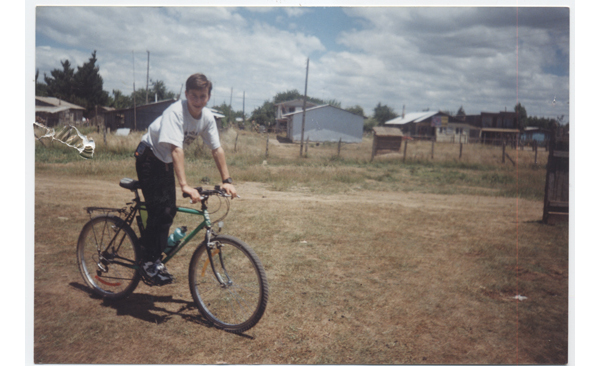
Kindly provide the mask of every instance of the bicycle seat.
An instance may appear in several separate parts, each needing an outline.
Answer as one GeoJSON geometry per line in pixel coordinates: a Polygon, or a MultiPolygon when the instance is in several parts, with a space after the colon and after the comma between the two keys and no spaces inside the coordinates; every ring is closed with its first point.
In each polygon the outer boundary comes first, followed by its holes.
{"type": "Polygon", "coordinates": [[[119,184],[122,187],[133,191],[141,188],[139,181],[129,178],[122,178],[119,184]]]}

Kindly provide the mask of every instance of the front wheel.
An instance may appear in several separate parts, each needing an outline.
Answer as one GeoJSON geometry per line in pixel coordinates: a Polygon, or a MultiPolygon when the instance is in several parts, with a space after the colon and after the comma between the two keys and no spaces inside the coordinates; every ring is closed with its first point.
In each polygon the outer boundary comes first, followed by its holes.
{"type": "Polygon", "coordinates": [[[107,299],[116,300],[126,297],[132,293],[140,281],[140,276],[135,266],[138,258],[137,237],[131,228],[121,219],[110,214],[98,216],[90,220],[83,228],[78,239],[77,250],[78,265],[83,278],[87,285],[97,294],[107,299]]]}
{"type": "Polygon", "coordinates": [[[196,250],[192,257],[189,270],[189,284],[191,293],[195,303],[203,315],[218,328],[237,333],[243,332],[251,328],[258,323],[265,311],[268,298],[268,288],[265,270],[254,252],[247,244],[236,238],[229,236],[217,236],[212,239],[214,249],[208,249],[205,241],[196,250]],[[212,265],[209,256],[209,251],[212,258],[212,265]]]}

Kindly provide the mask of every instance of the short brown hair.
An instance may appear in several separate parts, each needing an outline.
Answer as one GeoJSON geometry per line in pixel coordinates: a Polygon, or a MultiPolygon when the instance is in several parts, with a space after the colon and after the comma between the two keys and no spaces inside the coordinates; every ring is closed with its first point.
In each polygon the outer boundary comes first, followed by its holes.
{"type": "Polygon", "coordinates": [[[212,82],[203,74],[197,73],[192,75],[187,79],[186,84],[186,91],[193,90],[199,90],[207,88],[209,94],[211,94],[212,88],[212,82]]]}

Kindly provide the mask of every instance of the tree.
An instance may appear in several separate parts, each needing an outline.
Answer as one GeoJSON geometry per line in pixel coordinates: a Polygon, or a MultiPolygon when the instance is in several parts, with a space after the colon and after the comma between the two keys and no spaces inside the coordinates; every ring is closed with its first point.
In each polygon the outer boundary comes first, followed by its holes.
{"type": "Polygon", "coordinates": [[[534,127],[538,127],[544,129],[551,129],[552,125],[556,123],[557,123],[556,119],[551,119],[551,118],[532,116],[534,117],[528,117],[528,126],[534,127]]]}
{"type": "Polygon", "coordinates": [[[43,97],[48,96],[47,85],[38,81],[39,75],[39,70],[36,69],[35,78],[35,95],[37,96],[41,96],[43,97]]]}
{"type": "Polygon", "coordinates": [[[355,105],[355,106],[344,109],[352,113],[360,116],[364,118],[366,117],[364,113],[364,111],[362,107],[358,105],[355,105]]]}
{"type": "Polygon", "coordinates": [[[261,125],[269,126],[275,124],[275,104],[269,101],[265,101],[262,106],[255,109],[252,113],[250,119],[255,122],[261,125]]]}
{"type": "MultiPolygon", "coordinates": [[[[273,98],[273,103],[276,104],[288,101],[297,100],[297,99],[304,100],[304,95],[299,93],[297,89],[289,90],[284,92],[280,92],[276,94],[273,98]]],[[[320,105],[330,105],[336,107],[341,108],[341,102],[334,99],[328,100],[326,101],[322,99],[311,97],[307,95],[307,101],[320,105]]]]}
{"type": "Polygon", "coordinates": [[[383,105],[379,102],[376,107],[374,109],[374,116],[373,118],[378,121],[379,125],[383,125],[384,123],[397,117],[399,116],[394,112],[392,108],[388,107],[387,105],[383,105]]]}
{"type": "Polygon", "coordinates": [[[460,119],[464,119],[466,116],[466,114],[464,110],[462,104],[456,114],[456,117],[460,119]]]}
{"type": "Polygon", "coordinates": [[[378,125],[378,121],[373,118],[367,118],[364,120],[363,131],[364,132],[371,132],[373,131],[373,127],[375,127],[378,125]]]}
{"type": "Polygon", "coordinates": [[[89,113],[97,106],[107,105],[109,100],[107,92],[103,90],[103,80],[99,73],[99,68],[96,64],[97,60],[96,55],[96,51],[94,50],[89,60],[80,67],[78,69],[74,76],[74,81],[76,96],[77,99],[81,100],[81,104],[89,113]]]}
{"type": "Polygon", "coordinates": [[[517,122],[518,128],[522,130],[529,125],[529,123],[527,113],[525,107],[521,105],[520,101],[515,107],[514,110],[517,114],[517,122]]]}
{"type": "MultiPolygon", "coordinates": [[[[303,99],[304,95],[300,94],[295,88],[294,90],[288,90],[284,92],[280,92],[276,94],[273,98],[273,104],[277,104],[282,102],[289,101],[297,99],[303,99]]],[[[307,100],[309,99],[307,96],[307,100]]]]}
{"type": "Polygon", "coordinates": [[[133,107],[133,102],[131,97],[129,96],[124,95],[120,90],[112,90],[113,97],[109,97],[109,101],[108,105],[116,109],[124,109],[133,107]]]}
{"type": "Polygon", "coordinates": [[[98,105],[107,105],[109,101],[109,96],[107,92],[103,90],[103,82],[102,78],[99,74],[99,68],[96,64],[97,60],[96,55],[96,51],[93,51],[90,59],[75,71],[71,66],[70,60],[61,61],[62,69],[55,69],[51,71],[51,76],[44,75],[44,79],[47,86],[47,92],[49,96],[55,97],[86,108],[85,116],[88,116],[91,111],[98,105]]]}
{"type": "Polygon", "coordinates": [[[70,102],[74,99],[74,70],[68,60],[62,61],[61,62],[63,69],[55,69],[50,72],[51,77],[44,74],[44,80],[47,86],[47,92],[48,96],[55,97],[70,102]]]}
{"type": "Polygon", "coordinates": [[[152,95],[156,95],[156,98],[158,101],[170,99],[174,99],[176,98],[176,94],[172,91],[168,90],[167,89],[164,82],[160,80],[154,81],[150,80],[152,85],[152,89],[150,89],[149,94],[152,95]]]}
{"type": "MultiPolygon", "coordinates": [[[[154,103],[155,99],[159,101],[170,99],[175,99],[177,94],[167,89],[164,82],[160,80],[154,81],[150,79],[150,84],[151,86],[148,91],[148,103],[154,103]]],[[[133,108],[133,102],[134,96],[136,106],[146,105],[146,89],[137,89],[130,97],[131,101],[131,105],[133,108]]]]}

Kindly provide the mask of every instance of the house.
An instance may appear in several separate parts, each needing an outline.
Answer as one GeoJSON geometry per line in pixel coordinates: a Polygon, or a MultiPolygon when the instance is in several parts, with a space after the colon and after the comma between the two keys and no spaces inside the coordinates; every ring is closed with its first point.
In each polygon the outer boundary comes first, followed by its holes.
{"type": "Polygon", "coordinates": [[[506,112],[493,113],[487,112],[481,112],[481,116],[479,120],[480,126],[480,138],[485,143],[487,142],[499,144],[501,141],[506,140],[516,142],[519,135],[518,114],[515,112],[506,112]]]}
{"type": "Polygon", "coordinates": [[[47,97],[35,96],[35,111],[36,119],[40,119],[48,127],[53,127],[60,124],[69,124],[73,125],[80,124],[83,119],[83,114],[85,108],[62,100],[54,97],[47,97]]]}
{"type": "MultiPolygon", "coordinates": [[[[146,130],[151,123],[157,118],[172,104],[177,101],[175,99],[169,99],[165,100],[138,106],[135,108],[130,108],[108,111],[104,113],[104,120],[108,129],[113,130],[121,128],[128,128],[132,130],[146,130]]],[[[211,109],[220,129],[221,125],[220,122],[224,116],[215,110],[211,109]]]]}
{"type": "Polygon", "coordinates": [[[115,110],[115,108],[106,106],[98,106],[88,114],[87,125],[100,126],[104,126],[104,117],[106,113],[110,112],[115,110]]]}
{"type": "Polygon", "coordinates": [[[439,111],[424,111],[405,114],[389,121],[385,122],[384,126],[400,128],[405,136],[409,136],[414,139],[432,139],[436,141],[447,142],[467,142],[471,132],[471,126],[463,120],[449,115],[449,114],[439,111]]]}
{"type": "Polygon", "coordinates": [[[524,131],[521,133],[520,138],[521,141],[526,144],[531,144],[535,141],[538,146],[545,146],[550,139],[551,131],[549,130],[538,127],[525,127],[524,131]]]}
{"type": "MultiPolygon", "coordinates": [[[[328,105],[312,106],[306,109],[304,132],[304,140],[308,140],[312,142],[336,142],[340,141],[348,143],[360,143],[362,140],[364,121],[363,117],[342,109],[328,105]]],[[[293,142],[300,141],[302,132],[303,111],[301,107],[294,111],[281,116],[282,122],[286,127],[287,138],[293,142]]]]}
{"type": "Polygon", "coordinates": [[[175,102],[175,98],[138,106],[135,108],[128,108],[109,111],[104,114],[104,120],[108,129],[113,130],[121,128],[128,128],[132,130],[144,130],[172,104],[175,102]]]}
{"type": "MultiPolygon", "coordinates": [[[[277,107],[275,119],[276,123],[275,129],[277,133],[284,132],[288,130],[287,125],[287,119],[284,115],[295,112],[298,110],[302,110],[304,105],[304,99],[296,99],[294,100],[288,101],[275,104],[276,108],[277,107]]],[[[317,106],[317,104],[307,101],[306,102],[306,109],[311,108],[317,106]]]]}

